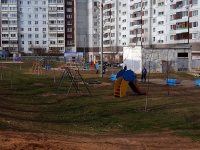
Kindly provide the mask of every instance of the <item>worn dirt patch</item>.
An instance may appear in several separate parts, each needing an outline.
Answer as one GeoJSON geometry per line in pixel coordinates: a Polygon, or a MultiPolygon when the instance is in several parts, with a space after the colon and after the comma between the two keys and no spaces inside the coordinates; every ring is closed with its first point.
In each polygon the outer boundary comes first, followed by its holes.
{"type": "Polygon", "coordinates": [[[168,132],[156,133],[148,133],[124,135],[88,135],[90,134],[80,135],[56,135],[33,133],[26,133],[11,131],[0,131],[0,149],[3,150],[184,150],[200,150],[200,142],[195,142],[189,139],[177,137],[168,132]]]}

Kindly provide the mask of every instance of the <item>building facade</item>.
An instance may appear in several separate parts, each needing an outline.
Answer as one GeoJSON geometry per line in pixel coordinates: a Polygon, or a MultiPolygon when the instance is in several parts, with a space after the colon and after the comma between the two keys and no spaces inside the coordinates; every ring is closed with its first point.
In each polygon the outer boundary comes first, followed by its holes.
{"type": "Polygon", "coordinates": [[[117,56],[118,61],[121,60],[123,47],[132,47],[137,46],[148,47],[170,47],[179,44],[191,44],[193,51],[198,51],[199,34],[200,28],[198,24],[200,17],[198,13],[200,9],[200,2],[197,0],[1,0],[1,28],[0,45],[4,50],[8,50],[11,52],[16,52],[33,53],[33,49],[41,50],[45,52],[54,51],[62,53],[65,51],[70,52],[81,51],[86,53],[86,59],[89,61],[95,59],[99,59],[101,42],[103,42],[104,51],[105,55],[105,59],[108,59],[109,55],[113,54],[117,56]],[[101,31],[103,28],[103,41],[101,41],[101,31]],[[102,8],[103,12],[101,13],[102,8]]]}

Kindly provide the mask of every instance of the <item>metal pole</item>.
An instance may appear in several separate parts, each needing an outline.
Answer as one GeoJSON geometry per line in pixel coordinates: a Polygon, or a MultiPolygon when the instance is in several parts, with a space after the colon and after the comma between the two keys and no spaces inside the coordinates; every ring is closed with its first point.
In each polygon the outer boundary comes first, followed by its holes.
{"type": "Polygon", "coordinates": [[[188,10],[188,45],[189,43],[189,34],[190,36],[189,31],[189,7],[188,10]]]}
{"type": "Polygon", "coordinates": [[[101,36],[101,70],[100,75],[103,79],[103,4],[102,0],[101,1],[101,22],[100,20],[101,24],[100,22],[101,36]]]}
{"type": "Polygon", "coordinates": [[[143,5],[142,0],[141,1],[141,49],[142,47],[142,9],[143,5]]]}
{"type": "Polygon", "coordinates": [[[137,37],[138,31],[138,27],[136,30],[136,47],[137,45],[137,41],[138,41],[137,37]]]}
{"type": "Polygon", "coordinates": [[[86,40],[85,41],[86,36],[85,34],[84,41],[84,63],[86,63],[85,57],[86,59],[85,55],[86,57],[85,50],[86,42],[85,44],[86,40]]]}

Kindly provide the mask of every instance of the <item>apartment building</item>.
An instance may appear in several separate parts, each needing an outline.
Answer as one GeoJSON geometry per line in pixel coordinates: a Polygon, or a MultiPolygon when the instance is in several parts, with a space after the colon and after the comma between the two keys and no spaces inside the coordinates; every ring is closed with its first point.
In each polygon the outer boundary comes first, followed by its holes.
{"type": "Polygon", "coordinates": [[[12,53],[17,52],[31,53],[35,50],[42,52],[55,51],[64,52],[67,46],[71,51],[74,46],[74,28],[75,24],[73,18],[74,20],[74,0],[66,0],[68,1],[62,0],[1,0],[1,46],[3,50],[8,50],[12,53]]]}
{"type": "Polygon", "coordinates": [[[200,18],[198,12],[200,8],[200,2],[197,0],[1,0],[1,40],[0,45],[4,50],[8,50],[11,52],[17,52],[32,53],[32,48],[42,48],[45,52],[57,50],[61,53],[65,51],[69,52],[82,51],[86,51],[88,60],[94,59],[94,56],[98,58],[101,54],[99,48],[101,45],[101,1],[103,6],[103,40],[104,52],[105,54],[116,53],[120,59],[123,47],[136,46],[142,45],[143,47],[154,46],[165,46],[191,43],[189,44],[199,43],[199,31],[200,29],[198,23],[200,18]]]}

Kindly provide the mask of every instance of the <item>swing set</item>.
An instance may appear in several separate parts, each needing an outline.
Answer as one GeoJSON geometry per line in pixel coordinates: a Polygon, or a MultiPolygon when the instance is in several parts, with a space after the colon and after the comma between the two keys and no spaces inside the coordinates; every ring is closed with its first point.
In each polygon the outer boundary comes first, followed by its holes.
{"type": "Polygon", "coordinates": [[[64,66],[61,66],[58,68],[63,69],[64,69],[64,72],[63,72],[57,87],[55,91],[55,94],[57,94],[65,78],[67,77],[69,78],[71,82],[66,96],[68,96],[69,93],[73,85],[75,89],[77,93],[78,93],[82,94],[80,90],[77,82],[77,78],[79,77],[85,86],[90,95],[91,96],[92,96],[91,93],[88,88],[86,83],[83,79],[79,71],[79,69],[72,69],[68,67],[64,66]],[[72,72],[72,70],[76,73],[72,74],[71,70],[72,72]]]}

